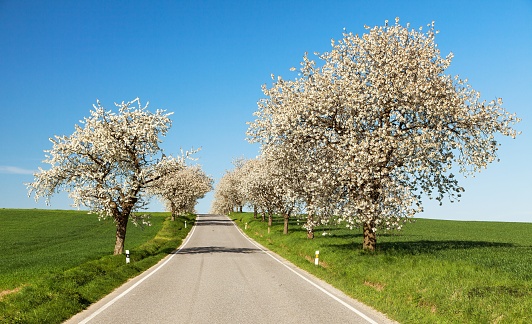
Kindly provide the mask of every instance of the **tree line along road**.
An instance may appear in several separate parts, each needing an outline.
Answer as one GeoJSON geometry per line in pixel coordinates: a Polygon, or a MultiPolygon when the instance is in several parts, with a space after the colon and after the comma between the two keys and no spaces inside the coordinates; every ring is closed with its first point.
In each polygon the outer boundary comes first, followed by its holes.
{"type": "Polygon", "coordinates": [[[216,215],[198,215],[195,226],[184,243],[178,250],[138,277],[130,281],[84,311],[76,315],[65,323],[393,323],[384,315],[349,297],[331,286],[301,270],[246,237],[227,216],[216,215]]]}

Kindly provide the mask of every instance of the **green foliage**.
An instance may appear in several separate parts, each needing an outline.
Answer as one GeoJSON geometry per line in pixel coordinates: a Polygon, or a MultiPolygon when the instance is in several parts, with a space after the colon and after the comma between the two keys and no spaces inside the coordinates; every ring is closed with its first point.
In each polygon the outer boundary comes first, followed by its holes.
{"type": "Polygon", "coordinates": [[[191,227],[184,229],[184,221],[193,222],[195,215],[182,216],[173,222],[168,219],[169,213],[152,213],[153,226],[142,229],[131,226],[128,230],[126,245],[131,255],[131,264],[126,264],[124,255],[112,256],[115,226],[112,222],[100,223],[95,215],[87,215],[86,212],[34,210],[5,210],[0,210],[0,218],[2,225],[9,224],[7,228],[1,227],[0,252],[9,262],[1,262],[0,291],[5,291],[16,288],[15,292],[0,297],[0,322],[47,323],[60,323],[101,298],[132,277],[136,276],[156,263],[175,249],[186,236],[191,227]],[[23,245],[17,251],[18,259],[13,251],[5,251],[7,246],[23,245]]]}
{"type": "Polygon", "coordinates": [[[532,240],[532,223],[466,222],[420,219],[398,231],[378,232],[378,241],[376,253],[365,253],[360,242],[362,231],[351,231],[340,226],[321,227],[317,229],[313,240],[306,239],[306,230],[298,226],[295,219],[290,222],[290,235],[282,235],[282,218],[276,218],[269,235],[267,231],[267,225],[249,213],[231,215],[243,229],[248,222],[247,234],[265,246],[286,258],[298,266],[327,281],[351,296],[385,313],[390,317],[400,322],[451,323],[527,323],[532,321],[532,240]],[[314,252],[320,250],[320,266],[314,266],[314,252]]]}

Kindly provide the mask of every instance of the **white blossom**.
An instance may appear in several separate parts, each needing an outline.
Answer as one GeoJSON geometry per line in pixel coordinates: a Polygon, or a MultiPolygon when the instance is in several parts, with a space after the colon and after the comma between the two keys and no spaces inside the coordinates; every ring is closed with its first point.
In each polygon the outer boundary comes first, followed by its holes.
{"type": "Polygon", "coordinates": [[[172,219],[181,214],[194,212],[197,200],[203,198],[207,193],[213,189],[213,179],[205,174],[199,165],[191,166],[186,166],[183,164],[181,168],[176,168],[171,172],[166,173],[163,177],[152,183],[149,188],[150,192],[160,197],[166,205],[167,210],[172,212],[172,219]]]}
{"type": "Polygon", "coordinates": [[[49,204],[50,197],[58,191],[66,191],[76,207],[85,206],[101,218],[111,217],[115,221],[117,228],[116,242],[114,253],[119,255],[123,251],[127,225],[129,218],[135,223],[149,225],[149,221],[145,216],[132,214],[147,205],[151,194],[146,190],[149,185],[166,174],[183,168],[184,162],[182,157],[176,158],[164,155],[160,147],[161,137],[165,136],[171,125],[170,114],[162,110],[156,110],[154,114],[147,109],[147,105],[142,107],[138,98],[132,101],[115,104],[119,111],[105,110],[98,101],[88,117],[75,126],[74,132],[69,136],[54,136],[51,140],[53,147],[47,153],[44,163],[50,164],[50,170],[39,169],[34,175],[34,182],[27,184],[29,196],[34,194],[36,201],[44,197],[49,204]]]}
{"type": "Polygon", "coordinates": [[[498,143],[494,135],[500,134],[514,138],[518,134],[511,126],[520,120],[505,110],[500,99],[487,102],[463,79],[445,74],[445,70],[450,66],[453,54],[442,57],[436,45],[434,24],[429,24],[425,33],[400,26],[398,17],[393,25],[366,27],[367,33],[360,36],[345,32],[341,40],[331,42],[332,50],[317,56],[319,64],[304,54],[298,78],[286,80],[278,75],[269,89],[265,84],[262,88],[265,98],[259,101],[255,119],[248,128],[248,140],[262,144],[263,159],[276,161],[280,186],[292,187],[296,196],[304,201],[308,210],[318,212],[324,217],[339,215],[348,227],[364,227],[364,248],[374,249],[376,241],[374,234],[378,228],[399,229],[404,222],[422,210],[423,195],[442,201],[446,196],[455,201],[464,190],[453,173],[457,167],[462,174],[469,175],[479,171],[497,158],[498,143]],[[296,179],[300,185],[289,184],[296,179]]]}

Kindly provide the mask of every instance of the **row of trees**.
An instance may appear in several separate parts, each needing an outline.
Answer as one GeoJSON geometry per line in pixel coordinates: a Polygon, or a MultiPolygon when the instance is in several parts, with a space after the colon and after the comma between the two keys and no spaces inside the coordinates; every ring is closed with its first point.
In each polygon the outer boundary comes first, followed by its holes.
{"type": "Polygon", "coordinates": [[[74,207],[86,207],[101,219],[112,218],[116,225],[116,237],[114,255],[123,253],[128,223],[130,219],[136,224],[150,225],[148,216],[134,213],[145,208],[152,196],[157,196],[165,203],[173,218],[181,213],[193,211],[196,201],[212,189],[213,180],[204,173],[199,166],[190,166],[186,164],[187,158],[195,152],[182,152],[181,156],[166,156],[159,145],[171,126],[170,113],[158,109],[154,114],[147,109],[148,105],[142,107],[138,98],[130,102],[117,104],[118,112],[107,110],[97,102],[89,116],[80,122],[81,126],[75,124],[75,132],[69,136],[56,136],[50,139],[53,145],[52,149],[47,151],[46,159],[42,162],[52,165],[48,171],[41,168],[34,176],[34,182],[26,184],[30,196],[34,193],[36,201],[44,197],[48,204],[52,195],[60,191],[66,191],[73,202],[74,207]]]}
{"type": "Polygon", "coordinates": [[[458,200],[464,190],[458,183],[455,173],[470,175],[479,171],[497,158],[498,143],[495,136],[500,134],[514,138],[518,133],[511,127],[520,119],[504,110],[501,98],[487,102],[462,78],[445,74],[445,70],[450,66],[453,54],[442,57],[435,41],[436,31],[433,24],[428,25],[428,31],[410,29],[410,25],[402,26],[397,18],[394,24],[370,28],[361,36],[345,32],[341,40],[332,42],[331,51],[321,54],[315,53],[317,62],[305,54],[297,77],[291,81],[271,75],[274,81],[271,87],[261,87],[266,98],[259,100],[255,120],[249,124],[248,140],[261,145],[261,154],[257,159],[247,161],[225,175],[216,190],[214,208],[222,213],[235,205],[242,205],[244,201],[268,213],[282,214],[286,221],[297,209],[308,213],[307,228],[311,237],[313,226],[336,216],[351,228],[362,227],[364,235],[363,249],[375,250],[377,228],[400,229],[403,223],[421,211],[423,198],[458,200]],[[235,185],[229,186],[233,191],[230,195],[223,183],[236,183],[241,196],[236,195],[235,185]]]}

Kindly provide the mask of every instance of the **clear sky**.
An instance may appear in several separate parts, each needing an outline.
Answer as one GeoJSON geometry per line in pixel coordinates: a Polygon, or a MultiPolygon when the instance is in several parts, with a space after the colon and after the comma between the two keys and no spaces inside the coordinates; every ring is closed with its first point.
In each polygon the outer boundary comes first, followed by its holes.
{"type": "MultiPolygon", "coordinates": [[[[447,73],[463,77],[489,101],[501,96],[508,111],[517,113],[523,120],[517,127],[523,133],[515,140],[501,139],[500,162],[493,164],[474,178],[465,179],[460,183],[467,189],[460,203],[447,203],[442,207],[428,201],[419,217],[468,220],[499,220],[532,222],[532,174],[531,169],[532,151],[530,95],[532,91],[532,0],[426,1],[226,1],[54,1],[0,0],[0,185],[0,208],[45,208],[44,202],[28,198],[24,182],[32,182],[32,173],[40,166],[46,169],[43,150],[52,148],[48,138],[54,135],[70,135],[79,121],[88,115],[97,98],[107,108],[114,108],[114,102],[129,101],[139,97],[143,103],[149,101],[151,108],[173,111],[173,126],[162,145],[167,154],[178,154],[181,149],[203,147],[197,156],[205,171],[218,181],[235,157],[256,157],[259,148],[245,142],[246,121],[252,121],[257,101],[262,97],[261,84],[271,85],[270,73],[293,79],[290,67],[298,67],[304,52],[323,52],[330,49],[330,40],[341,38],[343,29],[362,34],[364,25],[375,26],[399,17],[404,25],[409,21],[413,27],[425,26],[434,20],[440,33],[435,40],[444,56],[452,51],[456,55],[447,73]]],[[[70,202],[64,194],[52,198],[50,208],[68,210],[70,202]]],[[[211,193],[198,204],[198,212],[209,212],[212,198],[211,193]]],[[[151,210],[161,210],[162,206],[154,200],[151,210]]]]}

